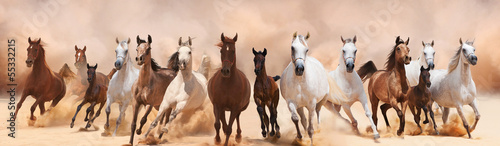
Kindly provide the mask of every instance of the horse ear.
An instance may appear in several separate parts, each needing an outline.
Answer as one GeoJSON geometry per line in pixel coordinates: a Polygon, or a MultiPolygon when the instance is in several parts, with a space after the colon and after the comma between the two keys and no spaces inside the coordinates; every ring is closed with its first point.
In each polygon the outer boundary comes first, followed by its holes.
{"type": "Polygon", "coordinates": [[[252,51],[254,55],[257,55],[257,53],[253,47],[252,50],[252,51]]]}
{"type": "Polygon", "coordinates": [[[263,55],[266,56],[267,54],[267,50],[268,49],[264,48],[263,55]]]}
{"type": "Polygon", "coordinates": [[[433,48],[434,44],[434,40],[432,40],[431,45],[433,48]]]}
{"type": "Polygon", "coordinates": [[[233,37],[233,41],[236,42],[238,37],[238,33],[235,33],[237,34],[233,37]]]}
{"type": "Polygon", "coordinates": [[[408,37],[407,41],[405,43],[407,46],[409,43],[410,38],[408,37]]]}
{"type": "Polygon", "coordinates": [[[425,44],[424,41],[422,41],[422,44],[425,48],[425,44]]]}
{"type": "Polygon", "coordinates": [[[180,37],[178,43],[180,47],[182,44],[182,37],[180,37]]]}
{"type": "Polygon", "coordinates": [[[96,66],[95,64],[94,68],[97,69],[98,65],[96,62],[96,66]]]}
{"type": "Polygon", "coordinates": [[[86,46],[84,46],[83,50],[85,53],[86,49],[86,46]]]}
{"type": "Polygon", "coordinates": [[[462,39],[460,37],[459,41],[461,45],[463,44],[462,39]]]}
{"type": "Polygon", "coordinates": [[[397,44],[400,42],[400,36],[397,36],[396,40],[395,41],[396,45],[397,44]]]}
{"type": "Polygon", "coordinates": [[[116,39],[116,43],[119,44],[119,41],[117,36],[116,39]]]}
{"type": "Polygon", "coordinates": [[[357,39],[356,34],[353,39],[353,43],[356,43],[357,39]]]}
{"type": "Polygon", "coordinates": [[[473,45],[475,41],[475,38],[473,38],[472,42],[471,40],[471,45],[473,45]]]}
{"type": "Polygon", "coordinates": [[[130,38],[130,36],[127,41],[127,44],[130,44],[130,40],[131,42],[130,38]]]}
{"type": "Polygon", "coordinates": [[[345,45],[345,41],[341,35],[341,40],[345,45]]]}
{"type": "Polygon", "coordinates": [[[39,38],[39,41],[38,39],[37,44],[40,44],[41,40],[41,38],[39,38]]]}
{"type": "Polygon", "coordinates": [[[138,45],[140,45],[141,40],[138,34],[136,38],[137,44],[138,45]]]}
{"type": "Polygon", "coordinates": [[[152,39],[150,35],[148,33],[148,43],[151,44],[152,43],[152,39]]]}
{"type": "Polygon", "coordinates": [[[88,63],[87,64],[87,69],[91,68],[90,67],[88,63]]]}
{"type": "Polygon", "coordinates": [[[296,31],[293,35],[293,39],[297,37],[297,33],[296,31]]]}
{"type": "Polygon", "coordinates": [[[29,36],[28,41],[28,43],[31,43],[31,38],[29,36]]]}
{"type": "Polygon", "coordinates": [[[190,36],[188,36],[189,47],[190,45],[191,47],[192,43],[190,36]]]}
{"type": "Polygon", "coordinates": [[[224,42],[225,38],[223,33],[221,33],[221,41],[224,42]]]}
{"type": "Polygon", "coordinates": [[[79,50],[78,49],[76,44],[75,47],[75,51],[79,50]]]}
{"type": "Polygon", "coordinates": [[[422,71],[426,69],[422,66],[421,65],[420,71],[422,71]]]}
{"type": "Polygon", "coordinates": [[[308,32],[305,38],[305,40],[309,40],[308,39],[310,36],[309,32],[308,32]]]}

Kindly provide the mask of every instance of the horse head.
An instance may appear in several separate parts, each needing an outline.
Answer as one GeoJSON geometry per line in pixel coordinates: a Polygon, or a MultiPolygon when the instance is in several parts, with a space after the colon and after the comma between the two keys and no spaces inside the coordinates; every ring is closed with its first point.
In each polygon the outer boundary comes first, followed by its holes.
{"type": "Polygon", "coordinates": [[[221,55],[222,67],[221,72],[223,77],[230,77],[230,74],[231,70],[235,64],[236,60],[235,46],[235,42],[237,41],[238,34],[235,35],[232,39],[226,36],[225,37],[223,33],[221,35],[221,43],[219,43],[220,51],[221,55]]]}
{"type": "Polygon", "coordinates": [[[75,46],[75,62],[74,64],[77,69],[79,69],[85,66],[86,63],[87,65],[87,61],[85,53],[86,51],[86,47],[85,45],[83,49],[79,49],[76,44],[75,46]]]}
{"type": "Polygon", "coordinates": [[[138,65],[142,65],[143,64],[147,61],[149,61],[148,58],[150,59],[151,55],[150,54],[151,50],[151,46],[150,46],[152,42],[152,39],[150,35],[148,35],[148,39],[147,43],[145,40],[140,39],[139,34],[137,37],[137,43],[138,45],[136,51],[137,51],[137,55],[136,60],[138,65]]]}
{"type": "Polygon", "coordinates": [[[434,43],[434,39],[431,43],[426,43],[422,41],[423,48],[423,52],[422,52],[420,60],[421,58],[422,60],[421,65],[427,66],[428,68],[433,69],[434,67],[434,60],[435,52],[433,47],[434,43]]]}
{"type": "Polygon", "coordinates": [[[128,46],[130,43],[130,39],[129,37],[127,41],[122,41],[120,42],[117,37],[116,40],[116,42],[118,45],[116,49],[115,50],[116,56],[116,60],[114,64],[116,70],[120,70],[122,67],[126,62],[127,61],[129,56],[128,51],[128,46]]]}
{"type": "Polygon", "coordinates": [[[474,41],[466,41],[464,44],[461,39],[461,37],[459,41],[461,45],[461,51],[463,55],[461,56],[463,60],[467,60],[467,63],[474,65],[478,64],[477,63],[478,58],[477,57],[475,54],[475,50],[477,50],[473,46],[474,41]]]}
{"type": "Polygon", "coordinates": [[[293,38],[291,48],[291,55],[292,61],[295,67],[294,71],[297,76],[302,76],[304,72],[304,67],[306,59],[308,50],[309,50],[306,40],[310,37],[309,32],[305,37],[301,35],[298,35],[297,37],[297,32],[295,32],[293,36],[293,38]]]}
{"type": "Polygon", "coordinates": [[[430,73],[429,72],[431,68],[430,67],[430,66],[426,68],[425,68],[422,66],[421,65],[420,72],[420,79],[419,83],[425,83],[425,84],[428,89],[431,85],[430,77],[430,73]]]}
{"type": "Polygon", "coordinates": [[[357,48],[356,48],[355,44],[357,40],[356,36],[353,37],[355,38],[349,39],[351,38],[345,39],[341,36],[341,39],[343,43],[342,52],[343,61],[346,67],[346,69],[348,73],[352,73],[353,69],[354,69],[354,65],[356,57],[357,48]]]}
{"type": "Polygon", "coordinates": [[[265,57],[267,54],[267,50],[268,49],[264,48],[264,51],[258,51],[258,52],[253,48],[252,47],[252,51],[254,55],[254,61],[253,59],[255,67],[254,71],[256,75],[259,75],[265,65],[265,57]]]}
{"type": "Polygon", "coordinates": [[[95,66],[89,66],[91,65],[87,64],[87,72],[88,78],[86,79],[90,82],[89,83],[93,80],[94,80],[96,73],[97,65],[98,67],[97,62],[95,66]]]}
{"type": "Polygon", "coordinates": [[[192,44],[191,37],[188,37],[188,39],[186,42],[182,42],[182,37],[180,37],[179,40],[179,47],[177,52],[178,58],[178,62],[179,68],[180,70],[191,69],[192,63],[192,50],[191,46],[192,44]]]}
{"type": "Polygon", "coordinates": [[[31,67],[43,50],[41,44],[41,38],[36,41],[32,41],[30,37],[29,36],[28,41],[29,45],[27,49],[28,57],[26,61],[27,67],[31,67]]]}
{"type": "Polygon", "coordinates": [[[398,36],[396,39],[395,44],[396,42],[395,51],[394,49],[395,53],[396,61],[398,62],[403,61],[404,64],[408,65],[411,61],[411,57],[409,56],[410,48],[408,47],[409,41],[409,36],[407,40],[408,41],[404,41],[398,36]]]}

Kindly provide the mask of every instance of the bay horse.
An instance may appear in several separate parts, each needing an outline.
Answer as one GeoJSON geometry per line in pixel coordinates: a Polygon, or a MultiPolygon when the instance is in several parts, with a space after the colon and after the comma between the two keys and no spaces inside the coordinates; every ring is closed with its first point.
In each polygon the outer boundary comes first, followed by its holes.
{"type": "MultiPolygon", "coordinates": [[[[351,107],[355,102],[359,101],[365,110],[365,114],[368,118],[371,124],[372,129],[374,134],[374,139],[380,138],[379,134],[376,129],[376,127],[372,119],[372,114],[368,106],[368,102],[366,94],[364,89],[362,80],[354,69],[354,65],[356,58],[357,48],[355,44],[357,40],[356,36],[350,38],[344,39],[341,35],[341,41],[343,42],[343,46],[341,49],[339,60],[340,63],[337,68],[333,71],[329,72],[329,77],[333,78],[336,85],[340,88],[340,92],[341,92],[348,98],[345,101],[343,97],[333,96],[332,97],[336,99],[333,103],[337,111],[340,111],[340,108],[343,107],[345,114],[350,118],[353,130],[359,135],[359,131],[357,127],[357,120],[353,116],[351,112],[351,107]]],[[[325,107],[328,107],[331,102],[327,102],[325,107]]]]}
{"type": "Polygon", "coordinates": [[[429,70],[433,67],[429,66],[425,69],[421,65],[418,85],[414,86],[411,87],[408,92],[408,101],[409,99],[408,105],[411,112],[413,114],[415,123],[416,123],[420,130],[420,135],[423,131],[421,126],[420,125],[420,121],[421,109],[424,111],[426,120],[422,122],[425,124],[429,123],[428,117],[427,115],[428,111],[433,122],[433,127],[436,133],[439,135],[439,131],[437,131],[437,126],[434,119],[434,113],[432,109],[431,94],[428,88],[431,86],[430,75],[429,70]]]}
{"type": "Polygon", "coordinates": [[[220,48],[222,68],[217,71],[208,82],[208,94],[212,104],[213,104],[213,110],[215,117],[214,127],[216,131],[215,142],[218,145],[221,141],[219,134],[220,126],[222,121],[222,127],[226,137],[224,145],[228,145],[229,138],[232,132],[232,128],[235,118],[237,122],[237,134],[235,138],[236,142],[240,143],[242,139],[239,116],[241,112],[245,110],[248,107],[251,93],[251,87],[249,82],[244,73],[236,68],[236,53],[235,42],[237,41],[238,35],[236,34],[232,39],[226,36],[222,32],[221,37],[221,42],[216,45],[220,48]],[[230,111],[229,123],[226,124],[225,111],[230,111]]]}
{"type": "Polygon", "coordinates": [[[422,65],[425,68],[430,68],[431,70],[434,69],[434,63],[435,51],[433,47],[434,45],[434,41],[433,39],[431,43],[426,43],[422,41],[423,48],[419,58],[416,60],[411,61],[409,65],[405,65],[406,76],[410,84],[410,86],[414,86],[418,85],[419,81],[420,73],[421,71],[419,70],[422,65]]]}
{"type": "Polygon", "coordinates": [[[313,136],[314,130],[312,121],[317,112],[318,124],[319,122],[319,112],[323,104],[326,102],[330,95],[330,80],[324,67],[318,60],[313,57],[307,55],[309,48],[306,40],[310,37],[309,32],[306,36],[298,35],[296,31],[293,35],[291,46],[291,61],[283,72],[282,77],[280,81],[281,93],[283,97],[286,101],[290,112],[291,112],[291,118],[295,125],[297,132],[297,138],[301,140],[302,136],[299,127],[299,115],[301,118],[302,125],[311,139],[311,146],[313,143],[313,136]],[[309,117],[308,122],[304,114],[304,106],[309,112],[309,117]],[[310,125],[306,128],[307,122],[310,125]]]}
{"type": "Polygon", "coordinates": [[[279,100],[279,89],[276,81],[280,79],[280,76],[277,75],[273,77],[267,75],[265,64],[265,57],[267,54],[267,50],[265,47],[263,51],[256,51],[252,47],[252,51],[254,55],[254,64],[255,68],[254,71],[257,77],[256,77],[254,85],[254,99],[261,122],[262,136],[266,138],[266,134],[270,131],[268,130],[271,129],[269,136],[273,136],[276,134],[276,138],[280,138],[281,134],[279,131],[279,126],[277,122],[277,108],[279,100]],[[270,121],[265,109],[266,105],[268,107],[270,114],[270,121]],[[271,127],[269,127],[269,123],[271,123],[271,127]]]}
{"type": "Polygon", "coordinates": [[[444,123],[448,122],[449,108],[456,108],[458,113],[462,120],[464,127],[467,131],[469,138],[471,138],[470,130],[474,130],[480,118],[480,115],[477,108],[476,87],[471,75],[470,65],[476,65],[478,59],[475,53],[475,48],[473,45],[474,41],[467,41],[463,43],[461,37],[459,41],[461,46],[458,49],[456,53],[452,58],[448,66],[448,70],[435,70],[431,71],[431,80],[432,84],[430,88],[432,99],[444,108],[442,118],[444,123]],[[467,122],[462,110],[463,105],[467,105],[471,106],[475,114],[475,121],[472,127],[469,127],[468,122],[467,122]]]}
{"type": "Polygon", "coordinates": [[[133,141],[135,133],[136,127],[137,118],[141,105],[147,106],[147,109],[145,113],[140,122],[140,127],[136,131],[139,136],[142,132],[142,126],[147,122],[147,117],[151,111],[153,107],[158,110],[161,103],[164,95],[167,88],[171,82],[176,76],[179,69],[178,62],[178,54],[176,53],[170,57],[168,68],[163,68],[159,66],[151,56],[151,47],[152,39],[150,35],[148,35],[148,41],[143,40],[137,35],[137,55],[136,60],[138,65],[142,66],[140,70],[138,78],[132,87],[132,94],[134,97],[135,101],[133,105],[134,112],[133,119],[131,126],[131,131],[130,144],[133,145],[133,141]]]}
{"type": "Polygon", "coordinates": [[[106,109],[106,121],[105,128],[109,128],[109,116],[111,112],[111,104],[115,103],[115,102],[119,104],[119,111],[120,113],[116,121],[116,127],[112,135],[112,136],[116,136],[116,133],[120,125],[123,118],[124,118],[126,109],[133,99],[132,92],[132,87],[134,83],[137,79],[139,75],[139,70],[134,66],[128,51],[129,50],[130,38],[127,39],[129,40],[119,41],[117,37],[115,42],[119,45],[115,49],[116,56],[116,60],[114,64],[114,69],[117,72],[111,76],[107,92],[106,109]]]}
{"type": "Polygon", "coordinates": [[[32,41],[29,36],[28,41],[29,45],[27,49],[27,57],[28,57],[26,61],[27,67],[33,67],[32,71],[30,72],[25,81],[24,88],[21,98],[18,104],[15,112],[14,119],[16,119],[19,111],[21,107],[27,96],[35,97],[35,103],[31,107],[31,113],[30,120],[35,122],[36,118],[33,114],[37,106],[39,107],[41,116],[45,113],[45,108],[44,103],[52,100],[49,110],[57,105],[59,101],[63,98],[66,92],[65,78],[70,77],[71,74],[67,74],[66,72],[69,68],[67,64],[66,64],[60,69],[59,73],[52,71],[46,62],[45,57],[45,50],[42,45],[41,38],[36,41],[32,41]]]}
{"type": "Polygon", "coordinates": [[[160,137],[169,130],[166,127],[167,122],[174,120],[179,113],[186,111],[195,111],[202,108],[204,102],[207,96],[207,84],[208,72],[210,69],[210,60],[205,54],[202,58],[202,63],[198,69],[198,71],[194,71],[192,68],[192,42],[190,37],[188,37],[188,41],[182,43],[182,36],[179,39],[179,45],[177,53],[180,72],[172,81],[167,89],[162,102],[160,106],[159,111],[154,121],[152,121],[151,125],[148,130],[144,135],[145,138],[151,130],[157,126],[159,120],[165,115],[165,117],[169,118],[163,127],[160,137]]]}
{"type": "Polygon", "coordinates": [[[400,126],[396,134],[399,136],[404,132],[405,120],[405,114],[408,102],[407,93],[410,87],[407,78],[406,78],[404,65],[410,63],[411,59],[409,55],[410,48],[407,46],[409,43],[409,37],[405,43],[398,35],[395,42],[395,45],[388,56],[386,63],[386,70],[378,70],[373,62],[369,61],[366,63],[357,71],[360,77],[364,80],[370,79],[368,86],[368,90],[372,107],[372,117],[376,126],[377,124],[377,107],[380,100],[385,103],[379,107],[384,117],[387,127],[390,127],[386,114],[387,110],[391,107],[395,109],[400,120],[400,126]],[[396,104],[401,103],[401,108],[396,104]]]}
{"type": "Polygon", "coordinates": [[[87,121],[87,124],[85,128],[90,128],[91,125],[96,118],[100,115],[101,111],[105,104],[106,100],[106,93],[108,89],[107,84],[99,83],[97,80],[98,74],[105,77],[105,75],[101,73],[96,71],[98,65],[93,66],[89,66],[89,64],[87,64],[87,79],[89,83],[88,87],[85,93],[84,98],[80,104],[78,106],[75,114],[70,125],[71,128],[73,128],[75,119],[78,113],[81,109],[84,104],[89,103],[91,104],[88,108],[86,112],[85,121],[87,121]],[[94,117],[94,108],[96,104],[100,104],[99,108],[94,117]]]}

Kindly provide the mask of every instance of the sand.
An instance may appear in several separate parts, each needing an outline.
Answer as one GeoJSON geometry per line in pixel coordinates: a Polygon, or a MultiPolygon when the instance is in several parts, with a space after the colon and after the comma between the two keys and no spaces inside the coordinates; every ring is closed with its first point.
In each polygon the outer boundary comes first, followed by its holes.
{"type": "MultiPolygon", "coordinates": [[[[404,137],[394,136],[399,125],[395,110],[389,110],[388,114],[392,128],[388,129],[383,122],[382,116],[379,112],[379,131],[381,135],[380,143],[375,143],[372,138],[372,134],[365,132],[370,123],[365,116],[359,103],[355,103],[353,107],[353,113],[359,124],[360,136],[355,135],[348,124],[325,109],[322,109],[320,129],[315,126],[316,132],[313,139],[315,145],[497,145],[500,137],[496,132],[500,130],[498,114],[496,108],[500,103],[500,99],[496,98],[499,95],[479,96],[479,110],[481,114],[481,118],[476,129],[471,133],[473,138],[469,139],[465,136],[451,136],[435,135],[430,124],[423,125],[424,131],[421,135],[411,135],[419,131],[410,112],[407,112],[405,133],[404,137]]],[[[39,110],[34,111],[38,119],[34,126],[28,126],[29,105],[35,101],[31,99],[26,100],[25,105],[20,111],[16,132],[16,139],[7,137],[6,122],[8,115],[7,110],[0,111],[2,118],[0,145],[118,145],[127,144],[129,140],[129,130],[132,112],[131,107],[127,110],[126,117],[116,137],[100,136],[104,131],[105,111],[94,121],[95,126],[83,131],[81,127],[85,126],[83,109],[76,119],[74,128],[68,127],[77,105],[69,97],[44,116],[39,116],[39,110]]],[[[168,133],[160,140],[160,145],[214,145],[213,138],[215,134],[213,127],[213,117],[211,104],[207,102],[205,108],[192,114],[190,118],[181,115],[173,121],[168,133]]],[[[290,119],[290,114],[284,102],[280,102],[278,120],[281,127],[282,138],[263,138],[260,133],[260,124],[255,104],[252,102],[246,111],[241,113],[241,120],[243,140],[239,145],[289,145],[294,143],[296,132],[290,119]]],[[[451,109],[450,123],[443,127],[440,113],[436,117],[439,131],[443,134],[447,131],[448,135],[456,134],[461,135],[466,134],[455,111],[451,109]]],[[[112,106],[111,123],[113,129],[116,117],[118,106],[112,106]]],[[[464,108],[470,124],[474,119],[473,113],[470,107],[464,108]]],[[[152,112],[143,130],[147,130],[156,112],[152,112]]],[[[230,140],[230,144],[236,144],[234,138],[236,125],[230,140]]],[[[135,143],[142,141],[143,135],[136,136],[135,143]]],[[[7,107],[6,100],[1,100],[0,107],[7,107]]],[[[303,138],[302,144],[309,144],[310,138],[303,138]]],[[[157,133],[155,128],[152,133],[157,133]]],[[[342,115],[346,117],[342,110],[342,115]]]]}

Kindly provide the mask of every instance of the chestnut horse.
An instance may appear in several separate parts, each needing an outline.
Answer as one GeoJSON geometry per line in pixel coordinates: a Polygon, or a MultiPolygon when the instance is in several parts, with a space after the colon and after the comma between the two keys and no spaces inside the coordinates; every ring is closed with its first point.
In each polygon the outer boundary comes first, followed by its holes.
{"type": "Polygon", "coordinates": [[[178,59],[177,53],[170,57],[169,64],[169,68],[161,68],[154,60],[151,56],[151,47],[152,39],[150,35],[148,35],[148,41],[142,40],[137,35],[137,55],[136,60],[138,64],[143,66],[140,70],[138,78],[132,87],[132,93],[136,103],[133,103],[133,108],[134,112],[133,119],[131,126],[131,131],[130,144],[133,144],[133,140],[135,134],[137,118],[141,105],[147,106],[146,112],[141,120],[139,129],[136,131],[139,136],[142,132],[142,126],[147,122],[147,117],[151,111],[153,107],[158,110],[160,105],[162,101],[167,88],[170,83],[175,77],[179,69],[177,61],[178,59]]]}
{"type": "Polygon", "coordinates": [[[52,101],[49,109],[55,107],[58,103],[64,96],[66,92],[66,86],[64,81],[66,77],[70,77],[70,74],[64,73],[69,69],[66,63],[60,70],[59,73],[52,71],[47,64],[45,60],[45,51],[42,44],[40,39],[37,41],[31,41],[31,38],[28,38],[29,47],[27,49],[27,57],[28,57],[26,61],[27,67],[33,66],[31,73],[26,77],[24,88],[21,99],[17,105],[14,118],[17,118],[17,114],[21,107],[27,96],[31,95],[35,99],[35,103],[31,107],[31,113],[30,120],[35,122],[36,118],[33,114],[38,105],[40,110],[40,115],[43,115],[45,112],[44,102],[52,101]]]}
{"type": "Polygon", "coordinates": [[[390,127],[386,114],[386,111],[391,107],[395,109],[400,119],[400,126],[396,134],[399,136],[404,132],[405,120],[405,113],[408,101],[407,96],[407,92],[409,88],[409,84],[405,74],[405,70],[404,65],[410,63],[411,59],[408,55],[410,50],[408,47],[409,37],[405,43],[398,35],[395,42],[396,44],[388,56],[386,64],[386,70],[378,70],[371,60],[366,63],[357,71],[359,75],[363,80],[370,79],[368,87],[372,109],[372,118],[376,126],[377,124],[377,108],[379,101],[385,102],[380,107],[387,126],[390,127]],[[396,105],[401,102],[401,109],[396,105]]]}
{"type": "Polygon", "coordinates": [[[235,43],[237,40],[237,34],[232,39],[227,37],[222,32],[221,37],[221,42],[216,46],[220,47],[222,67],[219,71],[217,71],[209,81],[208,86],[208,93],[214,109],[215,121],[214,127],[216,131],[215,142],[218,145],[221,141],[219,134],[220,126],[220,122],[222,121],[222,126],[223,130],[226,135],[226,139],[224,145],[228,145],[229,138],[232,132],[232,126],[235,119],[237,120],[237,134],[235,138],[237,143],[241,142],[242,137],[241,133],[239,117],[241,112],[247,108],[249,104],[251,89],[250,83],[243,72],[236,68],[236,62],[235,43]],[[228,125],[226,124],[225,111],[229,111],[231,112],[228,125]]]}
{"type": "Polygon", "coordinates": [[[425,70],[423,66],[421,66],[418,84],[419,85],[411,87],[408,92],[408,98],[409,102],[408,103],[411,113],[413,114],[415,123],[417,124],[420,130],[419,134],[422,133],[422,129],[420,125],[420,121],[421,109],[423,109],[424,110],[426,120],[422,122],[425,124],[429,123],[428,117],[428,115],[427,117],[428,110],[433,122],[433,127],[436,133],[439,135],[439,131],[438,133],[437,128],[434,118],[434,114],[432,109],[431,94],[430,90],[428,89],[431,85],[430,76],[429,70],[433,67],[432,66],[428,66],[425,70]]]}
{"type": "Polygon", "coordinates": [[[254,60],[255,69],[254,71],[257,76],[254,85],[254,99],[257,106],[257,110],[261,121],[262,136],[266,138],[266,135],[269,131],[269,129],[272,129],[270,134],[268,135],[273,136],[276,134],[276,137],[280,138],[281,135],[279,131],[279,126],[277,123],[277,108],[279,100],[279,89],[276,81],[280,79],[280,76],[270,77],[272,76],[267,76],[265,64],[265,57],[267,54],[267,50],[265,47],[263,51],[256,51],[253,47],[252,49],[254,56],[254,60]],[[265,110],[266,104],[271,114],[270,121],[265,110]],[[271,121],[271,127],[268,126],[271,121]]]}
{"type": "Polygon", "coordinates": [[[75,119],[78,113],[81,109],[84,104],[88,103],[92,104],[87,108],[86,114],[85,121],[88,121],[86,127],[84,128],[90,128],[91,125],[95,119],[96,118],[100,115],[102,109],[105,104],[106,100],[106,96],[107,88],[108,90],[107,84],[100,83],[97,81],[98,76],[106,77],[105,75],[99,72],[96,72],[97,67],[97,63],[95,66],[89,66],[89,64],[87,64],[87,78],[89,85],[85,93],[83,101],[78,105],[76,112],[74,116],[70,125],[71,128],[73,128],[75,119]],[[94,108],[96,104],[100,104],[99,108],[95,116],[96,117],[93,117],[94,113],[94,108]]]}

